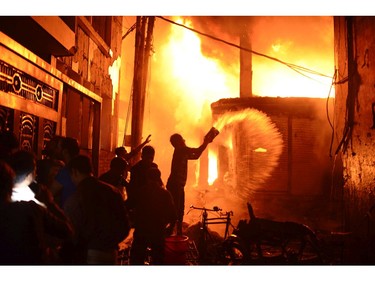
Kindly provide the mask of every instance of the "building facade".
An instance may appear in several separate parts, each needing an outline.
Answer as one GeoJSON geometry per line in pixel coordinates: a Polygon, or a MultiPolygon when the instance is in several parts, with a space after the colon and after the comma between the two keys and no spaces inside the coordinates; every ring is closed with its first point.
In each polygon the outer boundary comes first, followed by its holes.
{"type": "Polygon", "coordinates": [[[113,150],[117,145],[117,119],[116,112],[121,55],[122,17],[102,16],[1,16],[0,21],[0,128],[14,131],[19,138],[23,148],[34,151],[40,159],[43,146],[55,135],[67,136],[77,138],[81,146],[81,152],[92,157],[95,174],[99,174],[108,168],[109,159],[113,156],[113,150]]]}

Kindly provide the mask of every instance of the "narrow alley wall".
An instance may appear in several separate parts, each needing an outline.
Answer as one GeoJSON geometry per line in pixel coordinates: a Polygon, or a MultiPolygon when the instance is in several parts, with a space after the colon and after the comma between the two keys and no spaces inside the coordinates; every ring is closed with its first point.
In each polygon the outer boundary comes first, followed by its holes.
{"type": "MultiPolygon", "coordinates": [[[[375,17],[335,17],[334,23],[335,37],[335,66],[337,70],[336,83],[336,101],[334,119],[335,124],[334,145],[335,158],[342,159],[343,193],[344,224],[345,230],[351,232],[357,239],[358,258],[361,263],[372,263],[375,259],[373,242],[375,222],[372,217],[375,213],[371,209],[375,202],[375,155],[374,151],[375,141],[375,115],[374,111],[375,103],[375,51],[375,39],[373,35],[375,31],[375,17]]],[[[339,189],[338,185],[333,187],[339,189]]]]}

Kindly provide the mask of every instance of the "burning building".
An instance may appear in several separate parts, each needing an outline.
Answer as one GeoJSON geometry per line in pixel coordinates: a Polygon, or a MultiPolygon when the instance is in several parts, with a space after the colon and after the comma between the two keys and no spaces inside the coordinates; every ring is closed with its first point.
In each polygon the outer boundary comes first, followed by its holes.
{"type": "MultiPolygon", "coordinates": [[[[143,135],[152,134],[152,144],[156,149],[155,161],[160,167],[164,181],[168,178],[172,153],[169,136],[176,132],[182,133],[190,146],[198,145],[211,126],[219,128],[220,134],[199,161],[189,164],[189,181],[187,185],[187,206],[194,203],[231,209],[243,205],[242,210],[234,210],[235,217],[247,217],[245,202],[251,200],[258,214],[277,219],[292,219],[318,227],[328,222],[325,202],[345,198],[344,220],[340,219],[340,207],[330,209],[348,231],[358,230],[363,238],[370,237],[373,232],[373,224],[368,213],[374,202],[373,142],[374,115],[372,58],[374,17],[250,17],[173,17],[176,22],[212,36],[208,37],[165,21],[162,17],[156,17],[153,39],[150,49],[149,77],[145,102],[143,135]],[[335,95],[329,96],[333,80],[335,95]],[[311,68],[330,75],[323,76],[311,68]]],[[[40,154],[45,143],[55,134],[77,137],[88,153],[92,155],[97,172],[107,167],[101,162],[128,134],[128,110],[131,106],[134,71],[134,28],[135,17],[29,17],[0,17],[0,107],[1,128],[15,131],[22,139],[22,144],[40,154]],[[117,80],[121,63],[121,84],[117,80]]],[[[333,229],[337,224],[326,226],[333,229]]]]}
{"type": "Polygon", "coordinates": [[[281,220],[296,220],[314,225],[313,213],[318,209],[326,207],[330,197],[331,172],[332,168],[329,153],[331,135],[332,131],[325,114],[326,100],[317,98],[293,98],[252,97],[248,98],[224,99],[212,104],[214,120],[219,120],[227,115],[235,119],[223,126],[223,134],[229,131],[230,139],[218,144],[218,176],[217,181],[225,185],[229,182],[234,186],[234,191],[241,200],[253,202],[259,214],[268,217],[281,220]]]}
{"type": "Polygon", "coordinates": [[[294,219],[304,223],[315,216],[317,211],[322,212],[322,199],[329,199],[331,166],[330,151],[331,128],[327,119],[327,111],[331,114],[333,99],[327,99],[333,78],[316,75],[312,78],[300,74],[307,68],[296,70],[295,65],[285,64],[282,60],[313,67],[328,73],[333,70],[333,31],[332,18],[324,17],[174,17],[174,22],[184,26],[172,25],[163,18],[156,17],[154,38],[154,53],[151,59],[150,106],[145,109],[145,130],[152,134],[154,143],[157,148],[155,159],[162,171],[162,176],[167,179],[170,167],[170,158],[163,156],[172,154],[172,147],[168,142],[169,136],[175,132],[182,133],[190,146],[199,145],[204,135],[211,126],[218,128],[221,133],[209,147],[206,155],[202,155],[199,161],[189,164],[189,181],[186,187],[187,194],[186,207],[191,204],[210,207],[218,205],[224,209],[232,209],[238,218],[247,218],[246,200],[253,201],[256,211],[269,217],[281,219],[294,219]],[[242,121],[219,125],[220,120],[236,112],[242,115],[242,121]],[[210,37],[197,34],[183,26],[193,27],[210,35],[210,37]],[[295,23],[303,21],[303,30],[295,23]],[[325,42],[318,47],[313,42],[325,42]],[[277,56],[280,60],[271,60],[271,56],[277,56]],[[313,32],[320,25],[320,33],[313,32]],[[311,27],[308,38],[305,31],[311,27]],[[261,50],[264,56],[254,50],[261,50]],[[221,39],[216,41],[212,37],[221,39]]]}

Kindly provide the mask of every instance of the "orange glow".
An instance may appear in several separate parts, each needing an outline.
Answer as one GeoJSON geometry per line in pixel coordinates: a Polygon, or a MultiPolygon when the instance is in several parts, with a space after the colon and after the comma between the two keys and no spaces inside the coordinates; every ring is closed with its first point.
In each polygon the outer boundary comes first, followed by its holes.
{"type": "Polygon", "coordinates": [[[216,153],[211,149],[209,149],[208,154],[208,158],[209,162],[208,167],[208,184],[211,185],[212,185],[217,178],[218,176],[218,164],[217,153],[216,153]]]}
{"type": "MultiPolygon", "coordinates": [[[[169,43],[166,47],[165,52],[169,53],[169,58],[170,68],[172,72],[173,85],[183,89],[188,95],[189,103],[189,111],[193,110],[200,115],[202,107],[206,102],[210,103],[222,98],[238,96],[238,82],[234,76],[221,67],[217,60],[203,56],[201,49],[201,40],[195,33],[180,27],[172,27],[172,32],[169,38],[169,43]]],[[[188,21],[183,24],[189,27],[192,23],[188,21]]],[[[183,22],[180,18],[177,22],[183,22]]]]}

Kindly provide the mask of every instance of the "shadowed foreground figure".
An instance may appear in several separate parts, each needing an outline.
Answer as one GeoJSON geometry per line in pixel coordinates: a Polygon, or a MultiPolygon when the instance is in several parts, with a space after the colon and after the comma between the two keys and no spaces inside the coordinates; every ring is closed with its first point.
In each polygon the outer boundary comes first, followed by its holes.
{"type": "Polygon", "coordinates": [[[170,194],[165,188],[161,179],[161,174],[159,169],[155,168],[151,168],[146,171],[145,177],[146,179],[146,184],[141,187],[141,194],[143,195],[138,197],[135,203],[135,226],[133,240],[130,255],[130,264],[134,264],[143,265],[145,261],[147,248],[150,247],[151,251],[152,264],[157,265],[163,264],[164,258],[164,245],[165,237],[169,235],[168,230],[168,226],[175,222],[176,216],[172,198],[170,194]]]}
{"type": "Polygon", "coordinates": [[[129,233],[130,229],[127,213],[122,196],[118,189],[100,180],[93,176],[91,160],[87,156],[79,155],[69,162],[68,167],[71,177],[77,188],[76,192],[69,198],[64,207],[65,214],[71,219],[73,224],[75,233],[70,250],[70,263],[75,264],[116,264],[119,244],[126,238],[129,233]]]}
{"type": "MultiPolygon", "coordinates": [[[[11,197],[15,173],[5,162],[0,161],[0,256],[0,264],[27,265],[39,265],[44,264],[48,261],[45,260],[47,247],[46,234],[62,239],[67,239],[71,237],[72,233],[72,228],[66,219],[57,217],[46,208],[39,205],[33,201],[20,201],[12,202],[11,197]]],[[[29,184],[32,177],[25,176],[25,184],[29,184]]]]}
{"type": "Polygon", "coordinates": [[[129,186],[127,190],[128,192],[127,206],[130,211],[134,208],[135,201],[138,197],[143,195],[140,190],[147,182],[147,171],[151,168],[158,168],[157,164],[153,162],[155,155],[155,150],[152,146],[148,145],[142,148],[141,159],[135,165],[131,167],[130,172],[130,177],[129,186]]]}
{"type": "MultiPolygon", "coordinates": [[[[15,173],[15,179],[11,199],[13,201],[33,201],[44,208],[47,208],[49,212],[53,213],[54,215],[63,220],[67,220],[63,211],[54,200],[53,196],[47,186],[36,181],[36,158],[34,152],[23,150],[18,150],[12,154],[9,160],[9,164],[15,173]]],[[[59,250],[62,240],[47,234],[48,250],[49,255],[48,259],[50,263],[59,263],[59,250]]]]}
{"type": "Polygon", "coordinates": [[[127,198],[127,191],[129,184],[126,179],[127,177],[129,165],[126,160],[120,157],[114,157],[111,161],[110,165],[110,169],[101,175],[100,174],[99,180],[101,180],[109,184],[110,184],[119,190],[123,197],[124,202],[127,198]]]}

